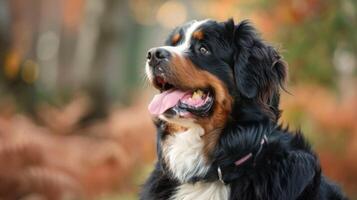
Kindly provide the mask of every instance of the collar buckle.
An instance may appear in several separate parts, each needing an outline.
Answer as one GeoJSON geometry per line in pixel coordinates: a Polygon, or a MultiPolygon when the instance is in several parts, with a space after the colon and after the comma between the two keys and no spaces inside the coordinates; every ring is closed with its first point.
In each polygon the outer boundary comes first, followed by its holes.
{"type": "Polygon", "coordinates": [[[217,170],[218,177],[220,182],[222,182],[224,184],[226,183],[224,182],[222,172],[220,167],[218,167],[217,170]]]}

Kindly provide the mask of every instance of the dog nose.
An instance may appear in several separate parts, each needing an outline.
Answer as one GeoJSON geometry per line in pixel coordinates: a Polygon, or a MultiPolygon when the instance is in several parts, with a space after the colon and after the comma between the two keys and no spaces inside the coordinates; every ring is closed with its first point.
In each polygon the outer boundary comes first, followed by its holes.
{"type": "Polygon", "coordinates": [[[156,65],[162,60],[169,58],[170,54],[170,52],[162,48],[153,48],[149,50],[147,54],[147,58],[150,66],[154,66],[156,65]]]}

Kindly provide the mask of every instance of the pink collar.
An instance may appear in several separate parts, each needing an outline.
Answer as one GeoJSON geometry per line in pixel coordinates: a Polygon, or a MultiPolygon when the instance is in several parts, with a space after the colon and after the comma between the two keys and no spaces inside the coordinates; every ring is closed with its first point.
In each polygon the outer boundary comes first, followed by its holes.
{"type": "MultiPolygon", "coordinates": [[[[253,155],[253,153],[249,153],[238,160],[234,162],[236,166],[238,166],[242,164],[252,157],[253,155]]],[[[256,154],[257,156],[261,151],[262,149],[264,144],[268,142],[268,139],[266,135],[263,135],[263,137],[261,141],[260,146],[256,154]]]]}
{"type": "MultiPolygon", "coordinates": [[[[237,166],[243,165],[241,164],[245,163],[248,160],[253,157],[253,153],[251,151],[250,153],[244,156],[238,160],[233,163],[237,166]]],[[[260,143],[260,146],[256,154],[257,155],[259,155],[262,150],[264,144],[268,142],[268,139],[266,135],[264,134],[262,139],[260,143]]],[[[219,166],[217,170],[219,179],[222,183],[224,183],[222,175],[222,172],[219,166]]]]}
{"type": "Polygon", "coordinates": [[[245,156],[234,162],[236,166],[238,166],[242,164],[252,157],[253,155],[254,154],[250,153],[245,156]]]}

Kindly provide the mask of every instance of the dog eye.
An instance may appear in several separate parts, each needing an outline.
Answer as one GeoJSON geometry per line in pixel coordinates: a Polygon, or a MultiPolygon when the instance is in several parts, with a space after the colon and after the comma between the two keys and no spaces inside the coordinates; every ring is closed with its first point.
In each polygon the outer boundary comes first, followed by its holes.
{"type": "Polygon", "coordinates": [[[210,52],[204,47],[202,45],[199,49],[200,53],[204,55],[209,55],[210,52]]]}

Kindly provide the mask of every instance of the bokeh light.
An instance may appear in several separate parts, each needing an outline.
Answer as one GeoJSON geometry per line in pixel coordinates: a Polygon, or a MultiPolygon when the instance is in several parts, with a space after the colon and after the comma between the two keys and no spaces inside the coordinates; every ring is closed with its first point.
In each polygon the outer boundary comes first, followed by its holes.
{"type": "Polygon", "coordinates": [[[23,68],[21,74],[22,78],[26,83],[31,84],[35,82],[38,77],[39,73],[39,67],[37,63],[36,63],[32,60],[26,60],[23,65],[23,68]]]}
{"type": "Polygon", "coordinates": [[[17,78],[16,77],[19,71],[20,67],[20,56],[15,52],[9,52],[6,56],[5,60],[4,69],[4,73],[6,77],[6,78],[11,79],[17,78]]]}
{"type": "Polygon", "coordinates": [[[185,5],[179,1],[172,0],[166,2],[162,4],[158,10],[156,17],[156,20],[164,27],[168,29],[173,28],[184,23],[186,21],[187,17],[187,9],[185,5]]]}
{"type": "Polygon", "coordinates": [[[53,59],[57,54],[60,42],[59,39],[58,35],[52,31],[42,33],[39,37],[37,47],[37,53],[38,59],[46,61],[47,60],[53,59]]]}

